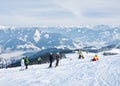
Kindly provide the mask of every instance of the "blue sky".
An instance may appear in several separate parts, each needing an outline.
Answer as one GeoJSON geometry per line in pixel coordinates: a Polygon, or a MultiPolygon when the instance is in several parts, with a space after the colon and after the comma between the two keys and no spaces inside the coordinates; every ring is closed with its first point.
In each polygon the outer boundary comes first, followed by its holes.
{"type": "Polygon", "coordinates": [[[69,25],[67,26],[76,25],[95,25],[102,24],[115,25],[119,25],[120,23],[120,0],[0,0],[0,23],[1,25],[16,26],[33,26],[37,25],[39,26],[43,25],[48,26],[69,25]]]}

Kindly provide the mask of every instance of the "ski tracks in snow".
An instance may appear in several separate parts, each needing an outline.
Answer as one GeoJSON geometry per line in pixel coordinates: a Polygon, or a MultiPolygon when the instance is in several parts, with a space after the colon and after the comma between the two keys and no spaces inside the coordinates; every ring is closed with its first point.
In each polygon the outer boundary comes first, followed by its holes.
{"type": "MultiPolygon", "coordinates": [[[[60,71],[57,77],[58,77],[58,83],[55,83],[55,85],[59,86],[60,83],[60,86],[62,82],[63,83],[62,86],[74,86],[72,85],[79,86],[93,86],[94,81],[95,77],[95,72],[97,69],[97,63],[91,62],[90,63],[90,59],[73,59],[75,60],[70,60],[68,64],[67,62],[60,66],[59,66],[57,70],[60,71]],[[71,83],[74,82],[76,83],[71,83]],[[64,71],[61,71],[62,70],[64,71]]],[[[67,58],[65,61],[68,60],[67,58]]]]}
{"type": "MultiPolygon", "coordinates": [[[[46,68],[49,64],[38,65],[34,66],[29,66],[28,70],[23,71],[19,71],[20,68],[13,68],[5,70],[1,70],[0,72],[4,75],[0,75],[2,77],[0,80],[0,82],[4,82],[2,83],[0,83],[1,86],[9,86],[7,85],[14,86],[119,86],[120,84],[120,65],[119,67],[120,61],[120,57],[118,56],[115,57],[115,56],[108,58],[110,57],[105,57],[101,56],[102,58],[98,61],[94,62],[90,61],[90,58],[80,59],[77,58],[77,55],[71,54],[70,55],[68,55],[72,57],[66,59],[62,59],[58,67],[46,68]],[[6,82],[7,80],[7,84],[6,82]]],[[[53,66],[55,63],[54,61],[53,66]]],[[[87,57],[87,56],[88,55],[84,56],[87,57]]],[[[92,55],[91,56],[92,58],[92,55]]]]}
{"type": "Polygon", "coordinates": [[[110,58],[108,57],[102,57],[105,59],[100,62],[103,62],[98,65],[98,70],[96,72],[96,81],[95,85],[100,86],[119,86],[120,84],[120,66],[119,65],[120,61],[120,57],[119,56],[117,57],[118,56],[110,58]]]}

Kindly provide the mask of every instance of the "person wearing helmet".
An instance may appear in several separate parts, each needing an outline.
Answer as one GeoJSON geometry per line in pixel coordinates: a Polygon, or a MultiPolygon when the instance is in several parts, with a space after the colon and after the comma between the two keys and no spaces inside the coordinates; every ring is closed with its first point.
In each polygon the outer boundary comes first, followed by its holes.
{"type": "Polygon", "coordinates": [[[96,54],[93,59],[92,60],[92,61],[96,61],[100,59],[99,58],[96,54]]]}

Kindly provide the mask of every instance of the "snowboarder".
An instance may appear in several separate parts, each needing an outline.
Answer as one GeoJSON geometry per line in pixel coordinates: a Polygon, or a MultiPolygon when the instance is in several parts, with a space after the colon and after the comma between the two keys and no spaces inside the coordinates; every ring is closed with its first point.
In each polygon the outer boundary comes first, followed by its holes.
{"type": "Polygon", "coordinates": [[[59,63],[60,58],[60,54],[58,52],[56,55],[56,63],[55,67],[57,67],[59,63]]]}
{"type": "Polygon", "coordinates": [[[51,52],[49,55],[49,59],[50,63],[49,68],[53,67],[52,66],[53,58],[53,54],[51,52]]]}
{"type": "Polygon", "coordinates": [[[80,58],[84,59],[84,57],[82,51],[80,51],[78,52],[79,56],[78,59],[82,59],[80,58]]]}
{"type": "Polygon", "coordinates": [[[100,59],[99,58],[96,54],[93,59],[92,60],[92,61],[96,61],[100,59]]]}
{"type": "Polygon", "coordinates": [[[24,63],[25,62],[26,69],[28,69],[28,67],[29,61],[27,56],[26,55],[25,59],[24,63]]]}
{"type": "Polygon", "coordinates": [[[25,68],[24,58],[22,58],[21,61],[21,70],[22,72],[25,68]]]}

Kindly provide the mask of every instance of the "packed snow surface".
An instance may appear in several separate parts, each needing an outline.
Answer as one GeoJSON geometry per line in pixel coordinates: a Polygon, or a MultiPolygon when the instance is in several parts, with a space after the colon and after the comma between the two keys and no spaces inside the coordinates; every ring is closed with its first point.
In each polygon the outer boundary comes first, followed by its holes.
{"type": "Polygon", "coordinates": [[[68,58],[60,60],[60,63],[58,67],[54,67],[55,63],[54,61],[53,66],[52,68],[48,68],[49,64],[48,63],[40,65],[35,65],[29,66],[27,70],[21,71],[20,72],[20,67],[15,68],[1,69],[0,70],[0,86],[120,86],[120,54],[111,56],[103,56],[103,55],[99,53],[98,55],[100,59],[99,61],[93,62],[89,60],[96,54],[92,53],[83,53],[85,57],[85,59],[78,59],[78,54],[76,53],[72,53],[65,56],[68,58]]]}

